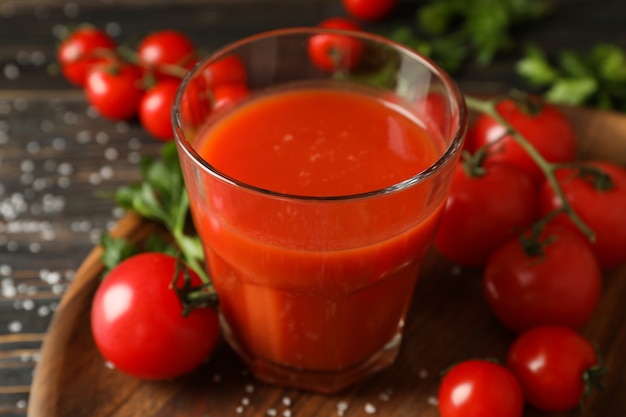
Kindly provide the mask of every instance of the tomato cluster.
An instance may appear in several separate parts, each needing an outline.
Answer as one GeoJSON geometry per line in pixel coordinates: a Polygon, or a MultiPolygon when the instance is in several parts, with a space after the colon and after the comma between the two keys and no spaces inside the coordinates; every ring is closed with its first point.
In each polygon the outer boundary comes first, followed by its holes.
{"type": "MultiPolygon", "coordinates": [[[[114,120],[125,120],[138,119],[145,130],[158,140],[166,141],[173,138],[171,112],[178,89],[186,72],[199,61],[197,50],[191,39],[180,31],[169,29],[158,31],[145,36],[134,50],[121,46],[102,29],[85,24],[73,31],[59,46],[57,57],[62,73],[68,81],[84,89],[88,103],[104,117],[114,120]]],[[[228,63],[207,68],[205,77],[212,80],[212,106],[217,107],[247,94],[243,64],[239,63],[236,68],[228,63]]]]}
{"type": "Polygon", "coordinates": [[[568,327],[547,325],[533,328],[519,335],[510,347],[504,365],[487,360],[469,359],[454,366],[444,375],[438,394],[439,409],[441,417],[522,417],[525,402],[543,411],[554,412],[567,411],[579,405],[590,388],[600,384],[603,369],[591,343],[576,331],[568,327]]]}
{"type": "Polygon", "coordinates": [[[578,329],[586,323],[593,313],[601,295],[602,271],[626,263],[626,178],[626,168],[608,162],[576,160],[576,137],[570,121],[557,107],[531,97],[495,101],[491,112],[481,112],[471,127],[464,158],[456,169],[438,232],[434,241],[435,246],[445,257],[462,266],[483,268],[484,293],[490,307],[501,322],[516,333],[545,324],[563,325],[578,329]]]}
{"type": "Polygon", "coordinates": [[[510,97],[477,104],[469,98],[468,104],[480,113],[470,127],[463,159],[457,167],[435,241],[436,248],[451,261],[468,268],[482,268],[483,290],[486,302],[497,319],[507,328],[518,334],[508,353],[505,366],[472,359],[456,366],[445,377],[440,389],[440,408],[442,417],[499,415],[512,417],[521,415],[524,401],[544,411],[565,411],[579,404],[588,386],[601,372],[599,360],[589,341],[578,332],[594,314],[601,296],[603,271],[622,265],[626,260],[626,168],[604,161],[576,161],[576,137],[571,122],[558,108],[533,97],[510,97]],[[504,383],[502,374],[511,374],[519,385],[504,383]],[[464,385],[477,387],[465,396],[458,394],[464,385]],[[502,410],[492,415],[485,410],[502,410]]]}

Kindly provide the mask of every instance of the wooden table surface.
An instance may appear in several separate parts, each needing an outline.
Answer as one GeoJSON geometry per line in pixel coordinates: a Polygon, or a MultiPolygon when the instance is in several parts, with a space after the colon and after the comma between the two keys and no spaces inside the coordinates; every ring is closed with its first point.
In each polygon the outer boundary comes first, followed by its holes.
{"type": "MultiPolygon", "coordinates": [[[[185,31],[204,49],[208,50],[250,34],[279,27],[313,25],[326,17],[343,13],[338,0],[82,0],[0,0],[0,417],[25,417],[32,375],[48,325],[61,296],[72,281],[73,274],[97,241],[101,232],[110,227],[122,215],[108,196],[119,186],[138,179],[138,161],[141,154],[157,154],[161,145],[152,139],[135,123],[114,123],[98,118],[87,106],[82,92],[48,70],[54,62],[57,37],[63,26],[89,22],[99,26],[132,45],[148,32],[159,29],[176,28],[185,31]]],[[[549,52],[567,48],[585,52],[597,42],[608,41],[626,47],[626,4],[621,0],[555,0],[556,9],[553,16],[520,33],[518,40],[536,42],[549,52]]],[[[455,76],[466,93],[493,94],[521,84],[513,72],[514,57],[503,57],[487,68],[468,68],[455,76]]],[[[409,19],[418,1],[404,1],[394,19],[409,19]]]]}

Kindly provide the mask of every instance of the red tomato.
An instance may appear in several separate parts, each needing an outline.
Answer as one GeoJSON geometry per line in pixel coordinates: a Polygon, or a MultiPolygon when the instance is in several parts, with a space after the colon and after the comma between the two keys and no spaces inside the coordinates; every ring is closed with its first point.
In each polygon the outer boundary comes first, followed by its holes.
{"type": "Polygon", "coordinates": [[[581,328],[593,314],[601,296],[602,274],[599,264],[588,242],[568,228],[548,226],[543,232],[540,238],[542,242],[541,253],[531,254],[526,252],[519,239],[514,239],[500,248],[491,256],[485,268],[483,282],[487,301],[497,318],[506,326],[516,332],[521,332],[540,325],[560,325],[575,328],[581,328]]]}
{"type": "Polygon", "coordinates": [[[380,20],[389,15],[395,7],[397,3],[397,0],[342,0],[343,6],[347,13],[354,17],[362,20],[371,21],[380,20]]]}
{"type": "Polygon", "coordinates": [[[103,116],[115,120],[125,120],[133,118],[137,113],[140,101],[143,94],[142,81],[142,72],[137,66],[130,64],[119,62],[107,65],[103,65],[92,68],[87,78],[85,89],[88,102],[103,116]]]}
{"type": "Polygon", "coordinates": [[[519,381],[528,403],[541,410],[553,412],[565,411],[576,407],[582,399],[585,391],[585,374],[590,377],[590,382],[598,376],[598,358],[589,341],[572,329],[559,326],[542,326],[531,329],[519,336],[510,347],[507,358],[507,365],[516,376],[519,381]]]}
{"type": "Polygon", "coordinates": [[[246,97],[249,93],[249,89],[245,84],[241,83],[232,83],[230,84],[223,84],[215,86],[212,91],[213,93],[214,104],[213,105],[214,108],[220,108],[238,101],[246,97]]]}
{"type": "Polygon", "coordinates": [[[436,248],[449,259],[464,266],[482,266],[496,249],[526,228],[536,219],[538,211],[538,200],[535,186],[529,176],[513,166],[501,163],[489,163],[484,166],[485,174],[480,176],[468,176],[461,162],[455,170],[450,191],[434,242],[436,248]]]}
{"type": "Polygon", "coordinates": [[[241,59],[236,55],[230,55],[212,63],[201,71],[207,86],[213,86],[233,83],[238,84],[245,83],[247,77],[247,73],[245,65],[241,59]]]}
{"type": "MultiPolygon", "coordinates": [[[[96,344],[103,357],[121,371],[138,378],[155,380],[174,378],[190,371],[207,359],[217,342],[219,331],[217,314],[210,308],[195,308],[186,317],[182,316],[182,305],[176,293],[170,288],[176,269],[177,259],[168,255],[157,253],[144,253],[127,259],[114,268],[103,280],[96,292],[91,309],[91,327],[96,344]]],[[[192,285],[200,284],[200,278],[191,271],[192,285]]],[[[181,272],[179,284],[183,281],[181,272]]]]}
{"type": "MultiPolygon", "coordinates": [[[[576,152],[576,134],[570,122],[558,108],[548,103],[543,103],[540,111],[535,114],[525,110],[515,101],[509,99],[501,102],[497,105],[497,110],[500,115],[526,138],[545,159],[551,162],[569,162],[574,159],[576,152]]],[[[539,167],[526,152],[509,134],[500,139],[505,132],[505,128],[489,116],[482,114],[477,118],[474,128],[474,147],[477,148],[498,141],[492,146],[490,159],[513,164],[531,175],[538,183],[543,179],[544,175],[539,167]]]]}
{"type": "Polygon", "coordinates": [[[62,73],[67,80],[76,85],[81,87],[85,85],[88,72],[95,64],[104,62],[115,54],[116,43],[110,36],[103,31],[97,28],[89,26],[85,26],[77,29],[60,44],[57,53],[57,59],[61,66],[62,73]]]}
{"type": "MultiPolygon", "coordinates": [[[[309,39],[308,48],[309,56],[315,66],[323,70],[331,72],[342,69],[353,69],[359,62],[363,53],[363,44],[357,39],[348,36],[336,34],[319,34],[313,36],[309,39]]],[[[333,17],[323,21],[318,25],[323,28],[353,31],[358,31],[362,29],[355,23],[346,18],[338,17],[333,17]]]]}
{"type": "Polygon", "coordinates": [[[145,130],[157,139],[165,141],[173,139],[173,131],[171,119],[171,113],[175,98],[180,82],[172,79],[164,79],[146,91],[142,98],[140,103],[138,116],[141,123],[145,130]]]}
{"type": "Polygon", "coordinates": [[[195,62],[196,58],[196,48],[192,41],[184,34],[176,30],[169,29],[155,32],[143,38],[138,47],[137,51],[141,65],[146,68],[155,72],[158,77],[160,73],[159,68],[168,65],[175,65],[186,68],[189,66],[190,62],[195,62]]]}
{"type": "MultiPolygon", "coordinates": [[[[556,176],[568,202],[579,216],[595,233],[595,240],[593,247],[602,267],[606,269],[616,267],[626,262],[626,168],[608,162],[596,161],[585,162],[583,166],[594,167],[600,170],[610,177],[612,188],[602,189],[607,183],[595,185],[591,177],[578,169],[568,168],[556,170],[556,176]]],[[[561,202],[550,185],[546,182],[541,189],[540,204],[540,211],[545,214],[561,206],[561,202]]],[[[554,221],[579,230],[566,215],[559,215],[554,221]]]]}
{"type": "Polygon", "coordinates": [[[457,364],[446,373],[439,388],[438,399],[439,412],[441,417],[518,417],[522,416],[524,403],[520,386],[512,373],[504,367],[492,362],[481,360],[470,360],[457,364]]]}

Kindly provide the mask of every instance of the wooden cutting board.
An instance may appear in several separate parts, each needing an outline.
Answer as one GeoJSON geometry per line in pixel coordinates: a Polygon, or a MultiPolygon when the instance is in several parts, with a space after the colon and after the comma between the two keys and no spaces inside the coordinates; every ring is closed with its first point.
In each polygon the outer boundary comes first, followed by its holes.
{"type": "MultiPolygon", "coordinates": [[[[285,417],[334,416],[363,416],[368,415],[437,417],[438,413],[435,401],[442,371],[457,362],[471,358],[503,358],[514,336],[497,323],[486,306],[481,293],[481,274],[479,270],[463,270],[449,263],[434,252],[429,256],[416,289],[400,356],[394,366],[339,394],[326,396],[262,384],[254,380],[227,345],[219,345],[211,361],[184,378],[166,382],[143,382],[106,367],[92,340],[89,319],[90,305],[102,267],[99,258],[102,249],[96,247],[77,272],[72,284],[63,298],[51,323],[34,377],[28,411],[28,417],[160,417],[281,416],[285,417]]],[[[595,343],[609,368],[604,391],[591,396],[587,404],[587,415],[597,417],[626,417],[626,283],[626,266],[605,273],[604,292],[599,309],[583,333],[595,343]]],[[[580,135],[580,158],[610,160],[626,165],[626,116],[581,109],[565,109],[580,135]]],[[[115,234],[138,240],[145,239],[157,226],[132,215],[128,215],[118,223],[115,234]]],[[[578,410],[560,414],[547,414],[528,408],[524,416],[579,416],[578,410]]]]}

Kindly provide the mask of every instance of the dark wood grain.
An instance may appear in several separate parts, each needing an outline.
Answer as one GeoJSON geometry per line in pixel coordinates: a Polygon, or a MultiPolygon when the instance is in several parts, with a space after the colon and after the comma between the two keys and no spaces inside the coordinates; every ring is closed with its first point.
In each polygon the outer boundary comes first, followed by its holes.
{"type": "MultiPolygon", "coordinates": [[[[287,26],[312,25],[327,17],[344,13],[338,0],[0,0],[0,280],[3,286],[0,296],[0,417],[25,417],[33,371],[39,360],[40,347],[61,296],[69,285],[73,289],[76,270],[90,253],[98,233],[119,217],[109,196],[118,186],[138,179],[137,154],[157,155],[160,146],[134,122],[117,124],[90,115],[83,92],[49,71],[54,62],[59,28],[87,22],[113,31],[117,40],[133,47],[145,33],[163,28],[184,29],[205,52],[252,33],[287,26]],[[14,217],[3,211],[14,196],[23,197],[27,209],[14,217]],[[58,199],[64,203],[63,210],[41,211],[43,198],[58,199]],[[67,163],[74,169],[68,175],[59,175],[58,165],[67,163]],[[102,168],[114,169],[112,178],[103,179],[99,174],[102,168]],[[45,280],[45,273],[60,274],[60,280],[45,280]],[[84,132],[91,137],[87,144],[76,140],[84,132]],[[115,160],[103,156],[107,149],[118,153],[115,160]],[[67,188],[58,186],[57,180],[70,181],[67,188]],[[35,165],[30,172],[25,162],[35,165]],[[40,147],[33,153],[31,144],[40,147]],[[53,146],[57,139],[63,147],[53,146]]],[[[533,42],[551,54],[566,47],[583,53],[600,41],[626,46],[626,4],[621,0],[547,0],[556,7],[552,16],[531,26],[520,27],[515,33],[516,47],[486,68],[470,65],[454,76],[467,93],[498,94],[512,87],[528,87],[515,75],[514,66],[526,43],[533,42]]],[[[185,386],[186,398],[203,398],[196,402],[181,401],[184,396],[160,397],[157,415],[204,415],[207,408],[226,407],[215,415],[234,415],[244,396],[254,400],[245,412],[260,415],[271,405],[280,413],[287,408],[282,405],[282,394],[291,395],[293,416],[303,409],[336,415],[334,402],[348,397],[351,406],[346,415],[363,413],[368,400],[378,407],[379,415],[393,414],[386,404],[396,404],[398,391],[420,396],[414,402],[422,404],[426,395],[433,395],[436,368],[442,361],[431,364],[418,363],[430,374],[426,381],[419,378],[404,388],[395,387],[389,402],[378,399],[380,387],[384,398],[392,382],[401,383],[400,379],[376,379],[379,385],[365,385],[330,400],[274,390],[269,395],[259,386],[253,395],[246,392],[240,376],[217,383],[193,384],[194,378],[185,386]],[[208,391],[220,397],[220,403],[208,391]]],[[[603,138],[584,144],[581,153],[611,158],[626,154],[624,143],[603,138]]],[[[387,23],[367,25],[367,29],[376,30],[414,21],[414,8],[427,0],[399,0],[399,8],[387,23]]],[[[241,366],[227,349],[221,349],[214,364],[198,372],[200,377],[241,366]]],[[[407,343],[402,355],[423,355],[430,343],[427,323],[415,321],[421,340],[407,343]]],[[[446,332],[432,343],[452,346],[459,356],[484,353],[467,343],[460,342],[446,332]]],[[[600,133],[622,137],[625,128],[618,115],[596,119],[600,133]]],[[[624,332],[608,331],[616,326],[607,320],[605,333],[599,333],[618,353],[624,332]]],[[[135,388],[146,397],[169,388],[165,386],[135,388]]],[[[419,288],[449,284],[446,279],[424,279],[419,288]]],[[[434,326],[449,317],[434,311],[429,313],[434,326]]],[[[624,390],[621,380],[624,370],[611,374],[616,387],[624,390]]],[[[87,403],[74,416],[92,415],[87,403]]],[[[462,324],[447,324],[469,337],[462,324]]],[[[463,312],[469,307],[462,303],[451,310],[463,312]]],[[[613,410],[608,399],[599,411],[613,410]]],[[[134,398],[136,393],[125,385],[124,392],[134,398]]],[[[48,384],[75,383],[50,379],[48,384]]],[[[124,404],[124,398],[116,395],[115,404],[124,404]]],[[[127,415],[131,415],[131,405],[124,405],[127,415]]],[[[617,289],[610,297],[622,297],[617,289]]],[[[463,288],[450,287],[454,294],[463,288]]],[[[52,407],[61,411],[61,402],[52,407]]],[[[614,314],[624,314],[617,306],[614,314]]],[[[78,342],[85,336],[73,335],[78,342]]]]}
{"type": "MultiPolygon", "coordinates": [[[[439,414],[434,404],[441,372],[456,362],[475,357],[493,357],[502,359],[514,336],[495,321],[481,296],[480,270],[460,270],[433,251],[429,256],[416,289],[401,354],[394,366],[339,394],[326,396],[266,385],[252,379],[233,352],[224,343],[218,347],[211,361],[184,378],[166,382],[143,382],[108,368],[94,346],[88,320],[90,303],[102,267],[98,259],[100,249],[96,248],[83,263],[57,311],[43,346],[42,357],[36,372],[30,400],[29,417],[118,417],[143,416],[148,417],[205,415],[216,416],[237,414],[248,416],[282,415],[286,410],[300,417],[338,414],[337,406],[343,402],[349,406],[346,415],[363,416],[375,410],[381,415],[402,417],[415,416],[435,417],[439,414]]],[[[587,411],[590,416],[626,416],[625,380],[626,370],[626,304],[626,266],[605,274],[604,295],[599,308],[584,332],[597,346],[610,370],[604,391],[590,398],[587,411]]],[[[626,116],[569,108],[568,113],[577,126],[582,158],[603,158],[626,165],[626,116]]],[[[131,216],[123,219],[115,230],[117,234],[141,240],[154,228],[153,224],[131,216]]],[[[525,417],[578,416],[578,410],[560,414],[545,414],[528,408],[525,417]]]]}

